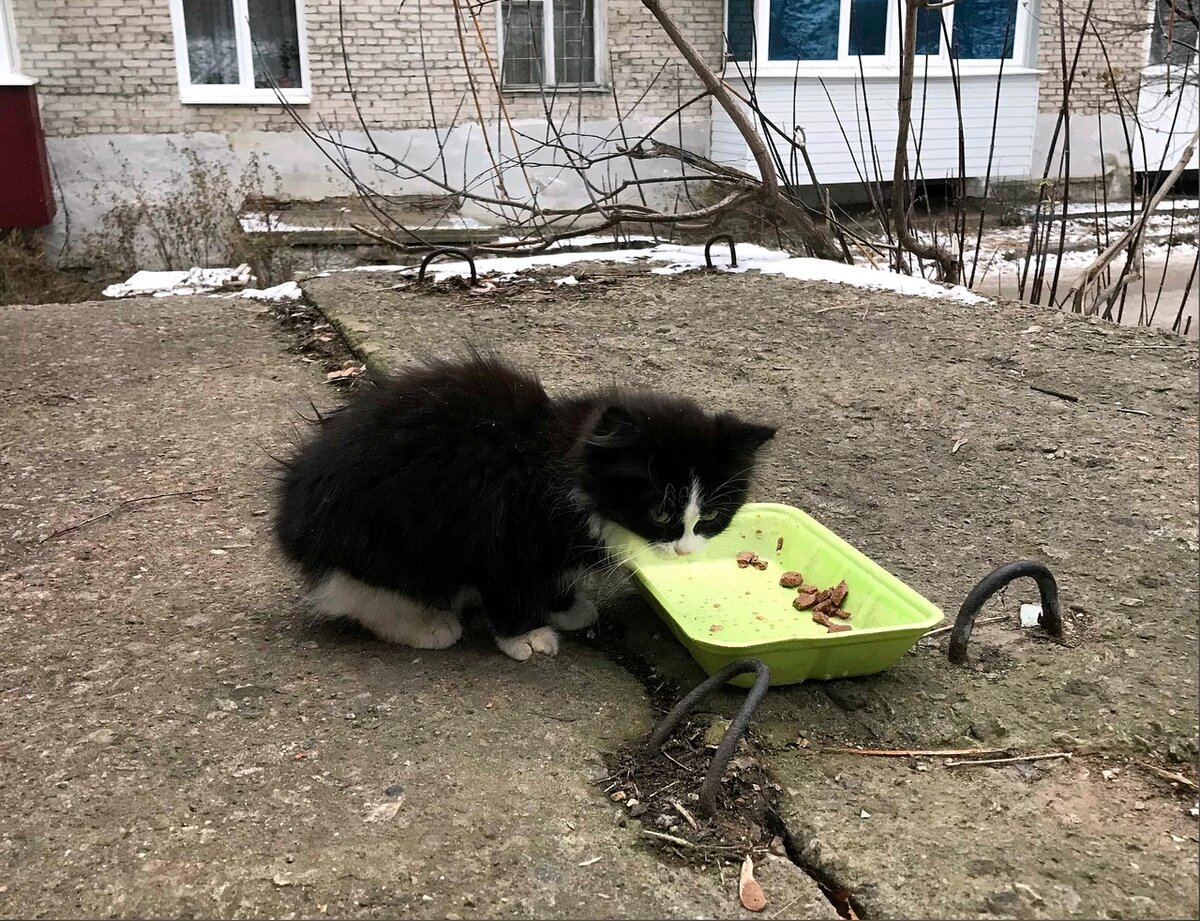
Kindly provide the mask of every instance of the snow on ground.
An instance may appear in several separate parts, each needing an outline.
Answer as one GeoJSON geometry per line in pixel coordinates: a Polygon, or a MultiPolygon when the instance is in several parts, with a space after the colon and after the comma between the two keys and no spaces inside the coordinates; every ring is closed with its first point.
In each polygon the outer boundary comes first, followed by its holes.
{"type": "Polygon", "coordinates": [[[108,286],[102,292],[103,296],[113,298],[140,296],[162,297],[207,294],[214,296],[228,296],[266,300],[296,300],[304,295],[294,280],[264,289],[245,287],[257,281],[247,265],[243,264],[234,268],[194,268],[182,271],[139,271],[125,281],[108,286]]]}
{"type": "MultiPolygon", "coordinates": [[[[792,256],[784,252],[744,243],[737,247],[738,265],[735,269],[726,265],[727,253],[714,252],[714,262],[720,271],[738,273],[753,271],[803,280],[828,282],[866,288],[889,290],[908,295],[935,298],[948,298],[965,303],[980,303],[987,300],[960,286],[946,287],[924,279],[890,272],[863,265],[846,265],[825,260],[792,256]]],[[[621,249],[599,252],[551,252],[519,257],[491,257],[475,260],[479,275],[498,274],[506,281],[532,268],[562,267],[583,262],[632,263],[647,261],[667,263],[649,270],[654,274],[670,275],[705,268],[704,247],[673,244],[660,244],[649,249],[621,249]]],[[[450,277],[466,275],[470,269],[464,261],[432,263],[427,271],[440,281],[450,277]]],[[[360,266],[350,271],[416,273],[414,266],[360,266]]]]}
{"type": "Polygon", "coordinates": [[[194,268],[177,271],[138,271],[124,282],[113,284],[101,291],[103,296],[113,298],[150,295],[156,297],[199,294],[226,289],[243,288],[255,280],[248,265],[243,264],[233,268],[194,268]]]}

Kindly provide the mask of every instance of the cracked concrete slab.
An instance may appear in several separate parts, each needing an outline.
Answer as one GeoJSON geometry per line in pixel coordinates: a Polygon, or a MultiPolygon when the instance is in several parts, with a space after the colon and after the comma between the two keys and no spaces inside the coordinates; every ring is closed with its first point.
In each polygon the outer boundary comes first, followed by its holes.
{"type": "MultiPolygon", "coordinates": [[[[957,916],[959,911],[1140,917],[1196,911],[1182,888],[1160,884],[1152,902],[1116,896],[1139,892],[1145,881],[1138,860],[1116,861],[1122,842],[1143,836],[1134,786],[1099,786],[1120,804],[1095,831],[1104,840],[1095,857],[1061,867],[1022,858],[1014,876],[975,821],[977,804],[948,796],[958,785],[923,773],[885,829],[822,808],[813,763],[790,754],[797,742],[928,748],[981,746],[1104,752],[1118,763],[1141,756],[1194,765],[1197,754],[1197,433],[1197,345],[1157,331],[1122,328],[1024,304],[972,306],[750,275],[693,275],[659,278],[608,266],[604,274],[576,271],[577,286],[557,286],[550,271],[481,295],[450,285],[419,289],[391,274],[347,273],[309,281],[307,291],[375,368],[397,367],[421,352],[444,353],[467,342],[497,346],[560,388],[619,382],[662,387],[783,423],[761,474],[754,498],[798,504],[952,614],[975,581],[1001,563],[1028,556],[1046,562],[1058,576],[1069,628],[1067,647],[1050,644],[1014,625],[1019,602],[1037,600],[1032,584],[1015,584],[984,609],[1014,621],[977,627],[966,668],[945,660],[945,636],[925,641],[886,673],[858,681],[779,688],[769,693],[753,725],[765,759],[787,791],[780,806],[795,829],[816,828],[819,848],[806,850],[821,873],[839,870],[821,857],[835,848],[853,855],[845,879],[876,915],[957,916]],[[936,827],[949,843],[915,853],[927,886],[906,889],[894,854],[912,856],[936,827]],[[1078,899],[1054,899],[1055,885],[1076,869],[1078,899]],[[1041,894],[1042,902],[1001,894],[1019,883],[1041,894]],[[1030,389],[1035,384],[1079,397],[1073,403],[1030,389]],[[966,880],[964,867],[974,858],[978,879],[966,880]],[[805,826],[810,804],[821,822],[805,826]]],[[[613,578],[603,589],[604,625],[659,676],[687,688],[703,675],[629,588],[613,578]]],[[[1013,805],[1005,841],[1033,840],[1048,853],[1072,853],[1074,829],[1035,809],[1043,788],[1013,782],[1004,788],[1013,805]]],[[[1196,849],[1160,851],[1146,843],[1166,874],[1194,880],[1196,849]]],[[[708,709],[728,716],[742,696],[733,691],[711,697],[708,709]]],[[[894,765],[855,767],[882,787],[894,765]]],[[[1157,809],[1177,806],[1172,794],[1148,792],[1157,809]]]]}

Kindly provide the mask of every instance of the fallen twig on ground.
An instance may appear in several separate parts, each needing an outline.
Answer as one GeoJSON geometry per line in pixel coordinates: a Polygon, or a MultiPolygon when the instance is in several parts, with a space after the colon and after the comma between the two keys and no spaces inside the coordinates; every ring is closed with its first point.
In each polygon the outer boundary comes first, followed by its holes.
{"type": "Polygon", "coordinates": [[[694,829],[698,830],[699,826],[695,818],[690,813],[681,803],[674,799],[670,799],[669,802],[675,809],[689,824],[694,829]]]}
{"type": "Polygon", "coordinates": [[[82,528],[87,525],[114,515],[123,508],[129,505],[165,498],[183,496],[191,496],[218,491],[218,486],[210,486],[191,489],[136,497],[123,500],[104,512],[86,519],[76,524],[59,529],[40,539],[38,543],[43,543],[82,528]]]}
{"type": "MultiPolygon", "coordinates": [[[[922,640],[935,636],[950,632],[954,629],[955,625],[951,624],[946,626],[932,629],[924,634],[919,638],[922,640]]],[[[975,627],[986,624],[1004,621],[1009,619],[1009,615],[997,615],[986,618],[982,618],[976,621],[974,625],[975,627]]]]}
{"type": "Polygon", "coordinates": [[[1200,784],[1180,774],[1168,771],[1148,763],[1140,761],[1135,761],[1134,763],[1161,778],[1184,786],[1193,791],[1200,790],[1200,784]]]}
{"type": "Polygon", "coordinates": [[[833,748],[819,750],[825,754],[849,754],[872,757],[949,757],[973,755],[988,755],[1005,753],[1011,750],[1006,748],[986,748],[925,750],[833,748]]]}
{"type": "Polygon", "coordinates": [[[1079,402],[1080,398],[1074,395],[1049,388],[1031,384],[1029,389],[1070,402],[1079,402]]]}
{"type": "Polygon", "coordinates": [[[647,829],[642,829],[642,835],[667,842],[671,844],[690,849],[697,847],[694,843],[682,838],[676,836],[647,829]]]}
{"type": "Polygon", "coordinates": [[[1074,755],[1069,752],[1050,753],[991,759],[974,759],[958,761],[947,760],[944,766],[951,767],[974,765],[989,765],[1057,759],[1071,759],[1074,755]]]}

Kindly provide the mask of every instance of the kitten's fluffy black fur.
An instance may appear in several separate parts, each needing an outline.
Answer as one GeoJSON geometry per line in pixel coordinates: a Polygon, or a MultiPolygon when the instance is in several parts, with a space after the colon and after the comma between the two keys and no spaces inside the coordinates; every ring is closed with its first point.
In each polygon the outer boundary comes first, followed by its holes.
{"type": "MultiPolygon", "coordinates": [[[[346,576],[450,618],[464,591],[479,601],[503,649],[506,640],[543,627],[576,603],[573,578],[604,557],[603,535],[615,525],[681,553],[724,529],[745,498],[756,452],[776,431],[771,427],[704,412],[691,400],[644,392],[608,390],[577,397],[550,398],[536,378],[491,355],[472,354],[462,361],[431,361],[390,379],[321,421],[317,437],[297,452],[283,479],[276,528],[280,546],[314,584],[346,576]]],[[[412,645],[449,646],[461,631],[454,619],[455,632],[425,644],[401,638],[412,645]]],[[[351,609],[327,609],[326,613],[356,615],[351,609]]],[[[389,596],[375,591],[372,604],[389,596]]]]}

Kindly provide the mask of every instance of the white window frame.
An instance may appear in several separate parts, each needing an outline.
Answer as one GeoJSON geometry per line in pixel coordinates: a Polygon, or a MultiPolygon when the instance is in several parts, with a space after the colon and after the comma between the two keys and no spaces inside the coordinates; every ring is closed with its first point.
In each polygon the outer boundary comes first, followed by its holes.
{"type": "Polygon", "coordinates": [[[251,39],[247,0],[228,0],[232,5],[239,66],[240,83],[219,85],[191,83],[183,5],[182,0],[169,0],[181,103],[188,104],[255,105],[278,104],[281,98],[289,104],[306,104],[311,102],[311,96],[306,27],[303,0],[295,0],[297,32],[300,57],[301,86],[293,88],[262,88],[254,86],[254,47],[251,39]]]}
{"type": "Polygon", "coordinates": [[[16,39],[16,29],[12,11],[8,0],[0,0],[0,85],[32,85],[37,82],[31,78],[22,75],[16,39]]]}
{"type": "MultiPolygon", "coordinates": [[[[543,7],[542,65],[543,84],[501,84],[505,93],[539,93],[545,90],[552,91],[556,89],[608,89],[607,30],[607,0],[594,0],[593,6],[594,66],[593,81],[586,83],[556,83],[553,47],[553,0],[529,0],[530,3],[541,3],[543,7]]],[[[496,31],[498,43],[500,65],[498,74],[502,82],[504,73],[503,60],[505,46],[503,12],[503,3],[496,2],[496,31]]]]}
{"type": "MultiPolygon", "coordinates": [[[[890,0],[887,17],[887,42],[884,56],[849,55],[849,29],[851,0],[841,0],[838,59],[801,61],[773,60],[769,59],[770,23],[770,0],[753,0],[755,25],[754,46],[758,59],[752,71],[759,76],[776,77],[857,77],[863,74],[867,76],[894,77],[898,75],[901,52],[899,17],[905,0],[890,0]]],[[[1013,39],[1013,57],[1004,59],[1004,74],[1038,73],[1035,64],[1036,58],[1037,0],[1017,0],[1017,13],[1013,39]]],[[[929,62],[929,74],[950,75],[952,63],[944,34],[940,40],[938,55],[917,55],[918,69],[923,59],[929,62]]],[[[953,61],[954,70],[962,75],[996,74],[1002,59],[957,60],[953,61]]],[[[954,5],[941,9],[948,35],[953,36],[954,5]]],[[[728,0],[724,0],[723,29],[728,22],[728,0]]],[[[739,62],[744,71],[751,67],[751,62],[739,62]]]]}

